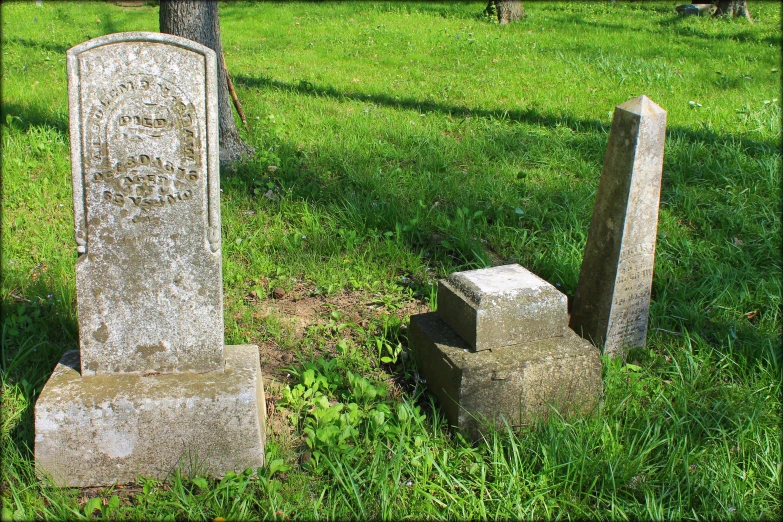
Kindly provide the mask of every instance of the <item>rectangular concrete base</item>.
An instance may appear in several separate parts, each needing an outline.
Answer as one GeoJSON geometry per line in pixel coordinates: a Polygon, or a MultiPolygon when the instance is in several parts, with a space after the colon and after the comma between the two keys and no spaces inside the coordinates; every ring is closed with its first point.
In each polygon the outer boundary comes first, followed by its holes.
{"type": "Polygon", "coordinates": [[[72,487],[103,486],[133,482],[139,476],[160,479],[168,478],[177,467],[185,475],[223,476],[228,471],[239,472],[264,465],[265,427],[266,406],[257,346],[251,345],[225,346],[225,370],[216,372],[143,375],[131,374],[80,376],[79,351],[66,352],[40,395],[35,407],[35,456],[37,469],[51,477],[56,485],[72,487]]]}
{"type": "Polygon", "coordinates": [[[440,405],[449,422],[467,436],[475,440],[481,436],[482,424],[490,423],[502,428],[505,422],[512,426],[527,424],[537,418],[546,419],[552,412],[550,405],[566,416],[576,413],[588,413],[597,407],[602,395],[601,365],[598,349],[569,329],[563,336],[478,352],[474,352],[435,312],[412,316],[409,329],[409,339],[420,374],[427,382],[429,391],[438,397],[440,405]]]}

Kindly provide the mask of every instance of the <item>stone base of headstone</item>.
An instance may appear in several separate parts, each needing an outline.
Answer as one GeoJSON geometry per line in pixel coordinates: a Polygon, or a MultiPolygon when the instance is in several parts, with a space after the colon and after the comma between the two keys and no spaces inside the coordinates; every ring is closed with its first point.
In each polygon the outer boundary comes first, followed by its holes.
{"type": "Polygon", "coordinates": [[[421,377],[426,380],[429,391],[436,396],[448,421],[467,437],[476,440],[492,425],[498,428],[522,426],[545,420],[556,411],[565,417],[590,413],[597,408],[602,394],[601,365],[598,349],[565,326],[567,319],[567,302],[565,296],[549,284],[517,264],[457,273],[440,283],[438,312],[412,316],[408,333],[410,345],[421,377]]]}
{"type": "Polygon", "coordinates": [[[415,346],[414,355],[420,373],[426,380],[429,391],[435,395],[449,423],[474,440],[478,439],[486,426],[493,425],[501,429],[507,424],[512,427],[530,424],[538,420],[544,421],[555,411],[566,417],[576,414],[588,414],[596,408],[602,392],[601,365],[596,348],[570,330],[564,336],[477,352],[470,351],[468,345],[433,312],[412,317],[409,332],[410,343],[415,346]]]}
{"type": "Polygon", "coordinates": [[[121,374],[81,377],[79,351],[70,351],[65,354],[42,391],[35,407],[35,455],[37,468],[58,486],[81,487],[129,483],[141,476],[158,479],[168,479],[177,468],[182,474],[221,477],[227,472],[239,472],[264,465],[265,426],[266,406],[257,346],[251,345],[225,346],[225,370],[200,373],[175,373],[151,375],[121,374]]]}

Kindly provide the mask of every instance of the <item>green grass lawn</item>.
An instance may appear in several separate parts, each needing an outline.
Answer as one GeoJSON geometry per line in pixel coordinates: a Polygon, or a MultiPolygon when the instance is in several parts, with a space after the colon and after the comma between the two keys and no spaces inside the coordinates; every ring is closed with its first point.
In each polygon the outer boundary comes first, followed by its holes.
{"type": "Polygon", "coordinates": [[[147,480],[106,489],[62,490],[36,479],[32,464],[34,402],[63,351],[78,348],[65,50],[92,37],[119,31],[158,31],[158,8],[44,1],[40,8],[31,1],[2,3],[2,347],[1,354],[2,519],[101,517],[106,519],[379,518],[542,518],[779,519],[781,511],[781,12],[776,2],[749,2],[756,22],[676,16],[673,2],[527,2],[527,18],[506,27],[480,15],[487,2],[403,2],[224,3],[220,9],[225,58],[251,126],[244,138],[257,150],[254,158],[221,175],[226,342],[259,344],[270,405],[266,469],[218,479],[174,475],[166,482],[147,480]],[[408,355],[406,328],[410,314],[430,309],[438,278],[457,270],[518,262],[573,296],[615,106],[643,93],[669,112],[648,346],[632,354],[630,366],[604,360],[605,400],[598,415],[491,433],[478,445],[450,432],[408,355]],[[270,297],[274,288],[285,290],[282,300],[270,297]]]}

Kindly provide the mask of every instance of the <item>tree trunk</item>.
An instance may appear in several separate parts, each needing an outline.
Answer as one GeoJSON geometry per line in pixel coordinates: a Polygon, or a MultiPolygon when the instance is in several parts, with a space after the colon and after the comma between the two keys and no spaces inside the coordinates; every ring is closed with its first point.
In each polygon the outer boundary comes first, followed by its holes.
{"type": "Polygon", "coordinates": [[[500,24],[507,24],[513,22],[519,21],[525,13],[524,8],[520,0],[495,0],[495,4],[497,12],[498,20],[500,24]]]}
{"type": "Polygon", "coordinates": [[[716,2],[715,1],[716,9],[712,16],[727,16],[731,17],[744,16],[748,21],[753,22],[747,6],[747,0],[720,0],[716,2]]]}
{"type": "Polygon", "coordinates": [[[242,141],[235,123],[232,111],[226,72],[224,65],[219,19],[218,4],[217,0],[161,0],[159,18],[160,32],[183,37],[194,41],[213,49],[217,56],[218,102],[220,157],[221,164],[229,164],[254,151],[242,141]]]}

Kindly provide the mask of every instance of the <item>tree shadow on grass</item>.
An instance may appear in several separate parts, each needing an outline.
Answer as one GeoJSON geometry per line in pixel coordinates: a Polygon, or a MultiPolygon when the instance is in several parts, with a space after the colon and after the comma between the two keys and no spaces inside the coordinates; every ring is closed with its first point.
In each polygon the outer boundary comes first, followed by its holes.
{"type": "MultiPolygon", "coordinates": [[[[562,282],[561,290],[568,294],[574,290],[594,196],[590,183],[577,183],[574,187],[552,186],[535,188],[534,200],[540,204],[540,208],[526,208],[524,217],[513,216],[513,199],[530,196],[531,187],[523,183],[502,185],[502,192],[518,194],[505,199],[504,208],[487,209],[485,203],[492,202],[492,190],[474,190],[469,180],[453,189],[453,184],[437,182],[441,177],[454,175],[453,168],[437,167],[437,158],[426,157],[416,165],[422,176],[430,169],[435,174],[429,187],[426,182],[408,188],[429,205],[436,200],[451,208],[467,205],[470,211],[485,209],[489,231],[495,222],[507,227],[516,226],[520,234],[524,232],[538,233],[557,230],[552,237],[578,252],[573,257],[555,256],[546,250],[547,242],[539,242],[532,247],[508,246],[497,264],[519,262],[552,283],[562,282]],[[564,220],[576,205],[584,208],[580,218],[564,220]],[[569,208],[565,213],[557,213],[557,207],[569,208]],[[517,251],[517,257],[506,254],[517,251]]],[[[308,96],[354,101],[425,113],[431,111],[456,117],[507,120],[553,128],[565,126],[581,132],[564,142],[573,157],[593,166],[593,180],[600,170],[605,149],[607,127],[599,121],[556,116],[531,109],[525,111],[475,110],[467,107],[386,95],[370,95],[317,86],[309,82],[287,83],[264,78],[253,78],[238,76],[236,83],[250,89],[279,89],[308,96]]],[[[374,185],[346,176],[331,177],[315,169],[306,169],[292,162],[279,173],[292,184],[292,197],[313,201],[328,208],[337,208],[349,201],[364,225],[388,230],[393,219],[407,220],[414,215],[411,198],[394,191],[378,195],[370,193],[374,185]]],[[[481,249],[490,248],[481,238],[471,244],[469,234],[462,233],[458,227],[443,229],[430,224],[430,229],[420,237],[411,236],[406,239],[408,246],[426,256],[451,256],[452,264],[464,269],[485,266],[494,260],[480,254],[481,249]],[[426,239],[434,233],[466,238],[456,253],[437,244],[434,248],[426,239]],[[470,250],[478,247],[479,256],[470,250]]],[[[692,317],[681,322],[686,328],[717,346],[724,346],[727,335],[734,338],[748,361],[754,361],[763,356],[753,351],[755,345],[780,342],[775,335],[765,331],[740,327],[733,321],[712,321],[705,318],[692,317]]],[[[767,157],[777,152],[777,145],[771,140],[760,141],[709,131],[676,126],[668,129],[676,137],[678,150],[696,145],[720,149],[727,141],[740,145],[749,157],[767,157]]],[[[514,162],[526,155],[528,148],[546,148],[549,137],[540,137],[525,131],[515,136],[505,135],[503,129],[481,128],[482,139],[500,144],[514,162]]],[[[688,175],[677,174],[677,190],[714,178],[710,165],[691,160],[684,166],[671,164],[683,160],[674,155],[667,158],[664,170],[664,192],[675,191],[667,177],[667,170],[674,167],[677,171],[688,170],[688,175]]],[[[328,146],[312,153],[324,159],[318,167],[336,171],[350,162],[354,171],[371,176],[364,165],[373,165],[361,155],[372,154],[358,149],[352,153],[328,146]]],[[[296,158],[300,152],[295,144],[283,142],[276,149],[281,158],[296,158]]],[[[689,289],[668,297],[686,303],[697,297],[689,289]]],[[[237,172],[248,185],[263,167],[237,172]]],[[[710,287],[711,275],[706,270],[693,273],[704,280],[698,286],[710,287]]],[[[439,148],[438,137],[434,136],[429,146],[436,157],[439,148]]],[[[387,160],[390,167],[403,161],[392,152],[387,160]]],[[[653,290],[667,283],[667,279],[656,277],[653,290]]],[[[476,177],[492,177],[492,170],[483,170],[476,177]]],[[[661,328],[673,328],[670,324],[662,323],[661,328]]],[[[572,169],[574,165],[568,163],[563,169],[572,169]]],[[[553,250],[563,252],[561,244],[553,250]]],[[[702,240],[708,242],[713,238],[705,236],[702,240]]]]}
{"type": "Polygon", "coordinates": [[[29,49],[42,49],[56,53],[61,55],[65,54],[69,46],[61,44],[57,44],[44,41],[35,41],[19,37],[14,39],[6,37],[2,37],[2,45],[5,46],[13,44],[22,46],[29,49]]]}
{"type": "MultiPolygon", "coordinates": [[[[780,42],[770,37],[765,37],[761,39],[756,38],[754,34],[749,31],[742,31],[734,33],[726,33],[710,34],[693,27],[694,26],[684,26],[681,31],[676,34],[683,38],[699,38],[709,40],[722,41],[755,42],[768,44],[780,42]]],[[[681,20],[677,17],[669,21],[660,22],[661,27],[676,27],[680,25],[681,20]]],[[[671,31],[656,31],[660,34],[670,35],[671,31]]]]}
{"type": "MultiPolygon", "coordinates": [[[[587,132],[571,134],[561,139],[569,150],[553,151],[547,134],[531,133],[520,127],[509,132],[505,127],[481,127],[472,144],[450,145],[451,138],[434,136],[419,150],[410,149],[421,145],[421,136],[405,126],[393,139],[393,145],[381,151],[363,147],[344,149],[344,145],[327,143],[305,155],[294,142],[282,141],[273,146],[281,161],[275,174],[270,176],[265,165],[252,161],[230,173],[224,173],[224,190],[251,197],[257,186],[270,182],[285,186],[291,199],[310,201],[326,209],[340,220],[339,226],[356,230],[360,239],[370,235],[368,231],[393,234],[395,242],[401,238],[407,249],[425,258],[431,267],[447,266],[465,269],[519,262],[554,282],[575,281],[578,270],[573,257],[555,258],[546,251],[535,251],[536,242],[529,241],[537,234],[558,235],[558,241],[580,243],[585,236],[593,185],[586,172],[594,164],[601,165],[606,136],[587,132]],[[531,172],[540,164],[555,162],[560,154],[563,162],[580,164],[563,166],[564,177],[543,184],[527,178],[527,171],[498,173],[495,165],[507,162],[529,164],[531,172]],[[481,162],[467,166],[477,142],[492,142],[492,149],[485,149],[481,162]],[[480,231],[494,228],[500,232],[489,238],[480,231]],[[574,208],[584,208],[584,212],[574,212],[574,208]]],[[[334,255],[339,255],[340,244],[335,244],[334,255]]]]}
{"type": "MultiPolygon", "coordinates": [[[[715,34],[710,34],[700,30],[692,25],[686,25],[685,19],[688,18],[678,15],[674,15],[669,18],[659,21],[658,26],[664,28],[681,27],[683,32],[678,32],[678,36],[685,38],[691,37],[709,40],[724,41],[728,40],[742,42],[754,42],[772,45],[780,45],[780,39],[772,36],[766,36],[759,39],[750,31],[746,30],[742,30],[735,32],[723,32],[715,34]]],[[[749,25],[744,19],[730,22],[732,27],[736,24],[749,25]]],[[[671,35],[671,31],[667,30],[663,31],[653,31],[667,36],[671,35]]],[[[727,24],[728,22],[719,18],[714,18],[715,23],[727,24]]],[[[703,16],[711,18],[711,14],[703,16]]]]}
{"type": "MultiPolygon", "coordinates": [[[[552,127],[565,125],[577,131],[591,130],[604,132],[609,129],[603,122],[593,119],[580,119],[569,115],[561,116],[542,112],[534,108],[522,110],[478,109],[463,106],[442,104],[437,102],[398,97],[385,94],[366,94],[340,90],[330,86],[319,86],[305,80],[295,84],[263,77],[253,77],[242,75],[233,77],[235,84],[251,89],[275,89],[321,97],[327,97],[339,100],[348,100],[372,103],[402,110],[415,110],[421,112],[436,112],[461,117],[476,117],[500,119],[552,127]]],[[[729,139],[740,142],[743,148],[767,154],[778,147],[774,140],[759,141],[722,134],[707,129],[695,130],[681,126],[668,126],[668,133],[676,132],[690,141],[715,145],[729,139]]]]}
{"type": "MultiPolygon", "coordinates": [[[[314,152],[321,157],[319,167],[330,166],[336,171],[349,164],[354,177],[334,176],[307,168],[307,161],[300,161],[298,147],[293,143],[284,141],[279,144],[277,154],[290,163],[280,172],[291,184],[293,197],[317,202],[325,207],[340,210],[349,202],[363,224],[347,223],[343,225],[392,230],[398,221],[405,225],[416,217],[412,204],[420,197],[428,207],[436,202],[453,214],[454,208],[465,207],[471,212],[482,210],[489,230],[496,224],[517,229],[519,233],[539,233],[560,229],[559,238],[580,252],[572,258],[566,259],[543,252],[531,252],[515,244],[505,245],[494,257],[483,255],[490,247],[466,225],[457,221],[451,229],[431,223],[421,224],[422,232],[407,234],[404,239],[410,249],[457,266],[473,268],[501,262],[521,262],[550,281],[563,283],[562,290],[568,293],[575,287],[584,240],[589,222],[593,187],[582,182],[572,189],[560,187],[530,187],[535,184],[513,183],[499,188],[508,195],[505,199],[495,197],[489,185],[483,185],[481,191],[472,191],[473,181],[467,176],[457,191],[438,181],[441,177],[458,175],[448,160],[427,154],[414,165],[418,176],[430,176],[431,183],[410,188],[417,196],[407,196],[401,193],[371,193],[378,186],[362,182],[362,177],[374,174],[366,170],[375,164],[360,156],[367,152],[360,149],[349,155],[336,147],[314,152]],[[572,208],[575,204],[584,208],[579,221],[563,224],[556,208],[572,208]],[[539,207],[526,209],[523,217],[516,216],[514,206],[532,195],[539,207]],[[443,236],[456,246],[451,248],[433,240],[433,236],[443,236]]],[[[263,78],[236,76],[236,83],[250,89],[279,89],[309,96],[356,101],[418,112],[436,112],[456,117],[506,120],[555,128],[567,126],[582,133],[563,141],[575,158],[584,160],[598,174],[604,152],[607,126],[600,121],[553,115],[533,109],[511,111],[480,109],[381,94],[368,95],[305,82],[294,84],[263,78]]],[[[483,139],[495,143],[515,162],[529,154],[531,148],[546,149],[548,139],[528,132],[516,135],[487,127],[479,129],[483,139]]],[[[668,130],[684,141],[719,146],[726,140],[738,141],[750,156],[775,153],[777,146],[769,141],[756,141],[724,135],[707,130],[696,131],[682,127],[673,127],[668,130]]],[[[64,134],[68,132],[67,117],[41,107],[24,107],[14,103],[2,105],[3,122],[8,114],[22,118],[14,123],[26,129],[38,125],[49,126],[64,134]]],[[[253,181],[259,176],[259,165],[252,163],[232,173],[223,171],[224,179],[236,178],[242,180],[242,185],[223,184],[226,190],[253,191],[253,181]]],[[[394,144],[384,163],[392,167],[406,162],[407,144],[394,144]]],[[[472,174],[476,178],[493,176],[491,169],[472,174]]],[[[433,150],[437,150],[439,145],[435,136],[433,150]]],[[[694,179],[701,179],[697,171],[693,171],[694,179]]],[[[419,138],[410,133],[409,142],[419,138]]],[[[555,156],[552,161],[563,161],[555,156]]]]}
{"type": "MultiPolygon", "coordinates": [[[[2,321],[2,333],[0,355],[0,370],[7,393],[12,389],[21,394],[26,403],[21,412],[13,411],[13,405],[3,416],[20,414],[10,427],[10,437],[19,455],[31,457],[34,443],[34,406],[40,393],[63,354],[69,350],[78,349],[78,329],[75,313],[72,307],[73,300],[69,298],[70,291],[62,287],[50,287],[35,283],[24,296],[12,295],[5,297],[0,305],[2,321]]],[[[8,404],[13,404],[12,398],[8,404]]]]}
{"type": "Polygon", "coordinates": [[[3,102],[0,108],[0,124],[10,124],[20,128],[26,133],[31,127],[40,126],[53,128],[60,133],[67,136],[69,131],[68,114],[60,114],[51,110],[51,108],[32,105],[24,106],[20,104],[3,102]],[[9,121],[9,117],[13,122],[9,121]]]}
{"type": "MultiPolygon", "coordinates": [[[[591,211],[594,185],[583,182],[597,178],[605,152],[607,127],[599,121],[556,116],[531,109],[524,111],[487,110],[391,96],[343,92],[331,87],[320,87],[308,82],[293,84],[262,78],[239,77],[236,82],[248,88],[280,89],[309,96],[356,101],[423,113],[432,111],[457,117],[507,120],[553,128],[566,126],[578,132],[565,139],[559,138],[569,155],[559,158],[549,138],[522,130],[512,135],[490,126],[480,129],[482,139],[500,146],[504,153],[488,159],[474,176],[478,178],[493,178],[492,162],[512,161],[516,164],[561,163],[557,170],[574,173],[575,163],[582,162],[592,172],[576,176],[573,185],[543,187],[507,179],[495,194],[488,185],[477,185],[468,177],[460,184],[437,182],[448,176],[454,177],[454,159],[437,157],[441,147],[437,136],[432,136],[431,151],[415,163],[415,167],[422,175],[434,174],[431,183],[417,183],[415,177],[409,189],[428,205],[438,201],[453,214],[455,208],[466,207],[470,212],[483,211],[489,231],[494,226],[515,227],[519,234],[541,234],[557,230],[551,237],[577,252],[571,257],[553,256],[547,252],[547,242],[533,242],[541,251],[520,250],[519,244],[498,245],[496,236],[494,247],[503,250],[499,255],[486,243],[487,236],[471,242],[471,234],[457,226],[445,230],[433,225],[423,235],[408,237],[409,246],[431,256],[444,255],[427,242],[427,238],[436,235],[457,239],[460,247],[447,253],[454,265],[464,268],[477,268],[501,262],[520,262],[549,281],[562,283],[561,290],[568,293],[574,290],[591,211]],[[535,157],[529,152],[536,149],[550,151],[549,158],[535,157]],[[573,208],[584,208],[580,220],[574,221],[573,208]],[[532,198],[534,207],[523,207],[521,203],[532,198]]],[[[281,171],[294,186],[294,196],[329,206],[341,201],[349,201],[362,217],[364,226],[393,230],[395,218],[405,222],[415,217],[415,199],[391,191],[380,195],[368,193],[374,185],[346,176],[329,177],[312,170],[299,168],[294,160],[281,171]]],[[[727,140],[740,145],[748,157],[761,158],[776,153],[777,145],[769,141],[757,141],[705,130],[696,131],[681,126],[669,127],[679,149],[697,145],[707,148],[721,148],[727,140]]],[[[663,202],[667,200],[666,193],[673,190],[669,172],[675,170],[676,190],[714,178],[710,169],[716,165],[690,164],[682,167],[671,163],[681,161],[675,154],[665,159],[663,202]],[[681,174],[682,169],[688,170],[688,177],[681,174]]],[[[379,164],[362,157],[365,151],[359,150],[348,154],[337,147],[315,152],[324,159],[320,167],[338,172],[347,163],[363,177],[379,164]]],[[[295,158],[299,152],[294,144],[282,143],[277,150],[281,158],[295,158]]],[[[381,152],[380,159],[390,170],[406,161],[393,151],[386,159],[381,152]]],[[[258,171],[251,168],[245,172],[248,184],[258,171]]]]}

